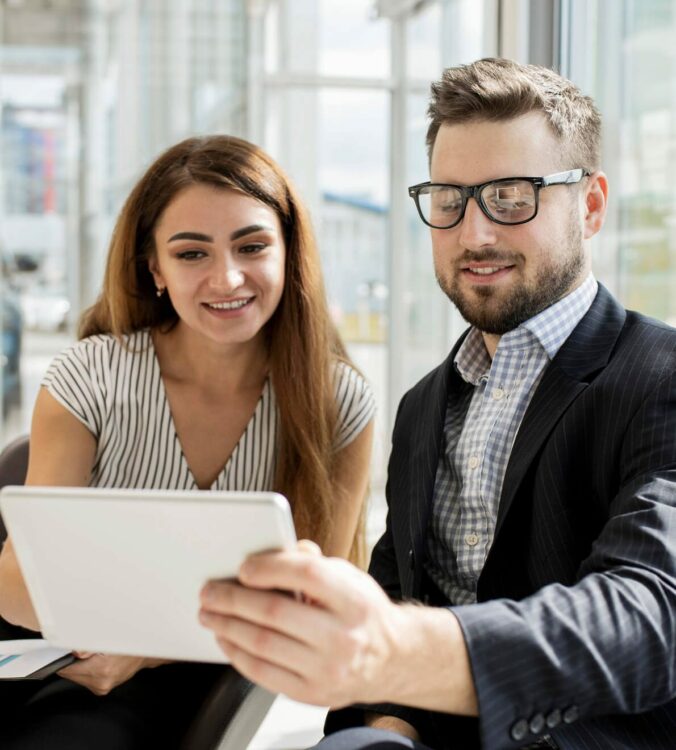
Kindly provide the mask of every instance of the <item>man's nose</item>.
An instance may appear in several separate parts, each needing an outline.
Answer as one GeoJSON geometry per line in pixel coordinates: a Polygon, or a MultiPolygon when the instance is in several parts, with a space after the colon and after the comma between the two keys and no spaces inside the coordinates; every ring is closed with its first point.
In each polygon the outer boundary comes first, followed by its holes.
{"type": "Polygon", "coordinates": [[[467,203],[464,216],[459,226],[460,231],[459,236],[459,240],[465,248],[474,250],[487,246],[494,246],[497,241],[497,224],[489,219],[484,213],[478,203],[474,198],[470,198],[467,203]]]}

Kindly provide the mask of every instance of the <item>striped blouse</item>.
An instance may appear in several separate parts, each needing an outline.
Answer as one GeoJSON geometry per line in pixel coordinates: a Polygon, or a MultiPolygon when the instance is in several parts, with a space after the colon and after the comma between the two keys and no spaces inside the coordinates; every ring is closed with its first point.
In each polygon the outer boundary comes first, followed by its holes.
{"type": "MultiPolygon", "coordinates": [[[[111,335],[95,335],[77,342],[57,356],[50,366],[42,382],[52,396],[85,425],[98,440],[90,486],[198,490],[182,450],[172,417],[150,331],[145,329],[123,337],[122,342],[111,335]]],[[[279,417],[273,386],[268,378],[250,421],[222,471],[211,486],[211,490],[267,491],[273,489],[275,466],[275,448],[279,417]]],[[[371,388],[361,375],[342,362],[335,368],[335,388],[339,411],[334,448],[339,451],[355,438],[374,416],[375,404],[371,388]]]]}

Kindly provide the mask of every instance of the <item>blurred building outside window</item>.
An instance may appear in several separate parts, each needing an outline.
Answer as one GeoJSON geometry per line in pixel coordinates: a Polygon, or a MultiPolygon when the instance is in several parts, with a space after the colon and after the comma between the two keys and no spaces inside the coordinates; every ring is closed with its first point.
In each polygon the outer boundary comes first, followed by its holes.
{"type": "Polygon", "coordinates": [[[92,303],[100,288],[109,238],[121,203],[144,167],[163,149],[189,135],[208,132],[246,133],[246,6],[239,0],[62,0],[54,4],[36,0],[3,0],[0,6],[0,238],[3,347],[0,356],[3,396],[0,417],[0,443],[29,429],[31,410],[41,378],[53,356],[75,337],[75,323],[82,309],[92,303]]]}

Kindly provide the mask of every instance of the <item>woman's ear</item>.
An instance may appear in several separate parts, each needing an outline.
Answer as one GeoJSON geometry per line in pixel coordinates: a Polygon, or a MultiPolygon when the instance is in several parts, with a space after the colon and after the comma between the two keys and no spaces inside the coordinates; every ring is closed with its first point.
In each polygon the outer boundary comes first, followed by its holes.
{"type": "Polygon", "coordinates": [[[155,285],[158,290],[163,290],[166,288],[166,284],[161,273],[157,260],[157,256],[154,254],[148,259],[148,268],[154,279],[155,285]]]}
{"type": "Polygon", "coordinates": [[[608,191],[608,183],[606,175],[600,171],[596,171],[589,176],[585,192],[584,238],[589,239],[599,231],[603,225],[607,209],[608,191]]]}

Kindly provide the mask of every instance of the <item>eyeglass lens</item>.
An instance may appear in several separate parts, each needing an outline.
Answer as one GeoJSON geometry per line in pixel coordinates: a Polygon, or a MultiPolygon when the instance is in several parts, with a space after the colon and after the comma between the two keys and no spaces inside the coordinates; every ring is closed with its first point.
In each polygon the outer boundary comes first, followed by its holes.
{"type": "MultiPolygon", "coordinates": [[[[505,223],[517,223],[528,221],[536,214],[536,196],[534,184],[524,180],[505,180],[487,184],[481,191],[479,197],[487,213],[495,220],[505,223]]],[[[418,193],[418,200],[422,214],[428,224],[441,228],[452,226],[460,220],[463,207],[463,196],[460,190],[452,186],[424,186],[418,193]]]]}

